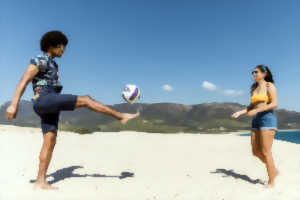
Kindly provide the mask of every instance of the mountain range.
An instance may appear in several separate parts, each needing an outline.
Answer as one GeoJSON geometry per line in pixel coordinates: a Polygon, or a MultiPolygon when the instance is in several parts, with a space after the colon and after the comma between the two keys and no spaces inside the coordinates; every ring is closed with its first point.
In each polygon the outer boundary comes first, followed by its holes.
{"type": "MultiPolygon", "coordinates": [[[[111,132],[127,130],[160,133],[175,133],[179,132],[202,133],[213,133],[228,132],[242,130],[249,130],[251,125],[251,118],[243,116],[238,119],[231,119],[231,113],[247,107],[237,103],[206,103],[194,105],[187,105],[172,103],[155,103],[151,104],[143,103],[137,103],[135,104],[117,104],[110,107],[120,112],[128,112],[133,113],[140,111],[142,116],[131,121],[125,126],[121,125],[118,121],[109,116],[95,113],[85,108],[81,108],[74,111],[70,111],[62,112],[60,118],[60,130],[65,130],[72,131],[84,134],[98,131],[111,132]]],[[[0,108],[0,124],[8,124],[20,126],[36,127],[40,127],[40,118],[34,113],[31,101],[21,100],[16,120],[7,120],[4,115],[7,108],[10,102],[3,104],[0,108]]],[[[279,129],[300,129],[300,113],[283,109],[279,109],[275,111],[278,121],[278,125],[279,129]]]]}

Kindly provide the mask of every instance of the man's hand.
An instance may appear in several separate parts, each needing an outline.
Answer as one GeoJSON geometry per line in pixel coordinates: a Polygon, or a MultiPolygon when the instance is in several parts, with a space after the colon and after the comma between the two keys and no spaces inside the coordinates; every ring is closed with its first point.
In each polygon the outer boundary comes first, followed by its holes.
{"type": "Polygon", "coordinates": [[[10,105],[6,110],[6,111],[5,115],[7,119],[11,120],[16,118],[17,111],[17,107],[12,105],[10,105]]]}
{"type": "Polygon", "coordinates": [[[17,114],[19,101],[20,101],[21,97],[23,94],[25,90],[28,83],[36,76],[39,71],[39,67],[35,65],[31,64],[30,63],[26,70],[18,84],[14,94],[14,96],[11,102],[12,102],[10,106],[7,109],[5,114],[6,118],[10,120],[15,119],[17,114]]]}

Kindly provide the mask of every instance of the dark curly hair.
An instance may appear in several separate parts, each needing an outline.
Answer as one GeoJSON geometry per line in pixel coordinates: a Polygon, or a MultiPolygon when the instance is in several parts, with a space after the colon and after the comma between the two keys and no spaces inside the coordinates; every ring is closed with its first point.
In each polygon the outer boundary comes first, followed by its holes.
{"type": "MultiPolygon", "coordinates": [[[[257,64],[256,69],[258,69],[262,72],[266,72],[265,82],[266,80],[266,82],[270,82],[274,84],[274,81],[273,76],[269,68],[267,67],[269,66],[262,65],[258,65],[257,64]]],[[[256,82],[254,82],[251,86],[251,94],[253,94],[253,91],[258,87],[258,83],[256,82]]]]}
{"type": "Polygon", "coordinates": [[[40,42],[40,47],[43,52],[47,52],[50,46],[51,47],[57,47],[58,45],[63,44],[65,46],[68,44],[68,40],[66,36],[60,31],[54,30],[55,31],[50,31],[44,34],[41,39],[40,42]]]}

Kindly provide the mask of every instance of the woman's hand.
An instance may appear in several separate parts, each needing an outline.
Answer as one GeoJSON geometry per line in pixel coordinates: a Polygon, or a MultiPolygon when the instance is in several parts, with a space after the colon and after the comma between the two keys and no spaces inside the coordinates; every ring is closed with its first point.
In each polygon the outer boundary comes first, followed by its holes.
{"type": "Polygon", "coordinates": [[[241,112],[239,111],[234,113],[233,113],[231,117],[235,119],[239,117],[241,114],[241,112]]]}
{"type": "Polygon", "coordinates": [[[10,105],[6,110],[6,111],[5,115],[7,119],[11,120],[16,118],[17,111],[17,107],[12,105],[10,105]]]}
{"type": "Polygon", "coordinates": [[[257,109],[253,109],[249,111],[248,110],[247,115],[248,117],[252,117],[256,115],[258,112],[258,110],[257,109]]]}

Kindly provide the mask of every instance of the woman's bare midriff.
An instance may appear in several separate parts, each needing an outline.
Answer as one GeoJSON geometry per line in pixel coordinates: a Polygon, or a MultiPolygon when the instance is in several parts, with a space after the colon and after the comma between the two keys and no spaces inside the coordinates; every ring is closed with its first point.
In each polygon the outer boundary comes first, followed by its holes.
{"type": "Polygon", "coordinates": [[[253,109],[255,109],[263,107],[267,105],[267,103],[265,102],[257,102],[259,103],[256,103],[253,105],[253,109]]]}

